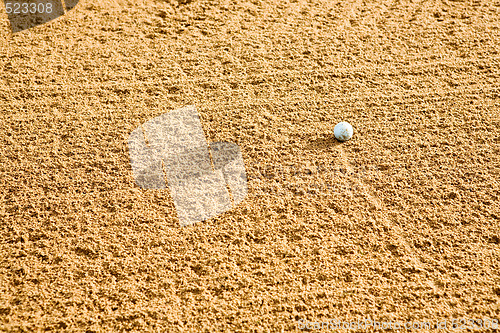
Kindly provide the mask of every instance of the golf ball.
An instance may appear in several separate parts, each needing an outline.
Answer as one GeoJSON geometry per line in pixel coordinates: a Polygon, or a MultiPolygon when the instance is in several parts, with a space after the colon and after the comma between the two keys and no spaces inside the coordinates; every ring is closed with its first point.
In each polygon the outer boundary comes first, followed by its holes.
{"type": "Polygon", "coordinates": [[[353,128],[349,123],[345,122],[339,122],[334,128],[334,134],[336,139],[340,141],[346,141],[350,139],[353,135],[353,128]]]}

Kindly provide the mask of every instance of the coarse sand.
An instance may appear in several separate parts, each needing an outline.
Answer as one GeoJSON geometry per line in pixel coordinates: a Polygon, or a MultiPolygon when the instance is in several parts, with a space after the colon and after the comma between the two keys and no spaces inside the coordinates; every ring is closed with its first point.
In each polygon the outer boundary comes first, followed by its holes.
{"type": "MultiPolygon", "coordinates": [[[[99,1],[81,0],[77,7],[55,21],[12,35],[3,5],[0,15],[0,332],[68,331],[75,332],[294,332],[313,327],[315,322],[371,320],[404,323],[448,321],[448,331],[454,318],[500,320],[500,2],[496,0],[289,0],[99,1]],[[127,145],[129,133],[147,120],[186,105],[196,105],[208,142],[227,141],[240,146],[248,177],[248,196],[239,206],[215,218],[180,228],[169,190],[143,190],[134,183],[127,145]],[[333,127],[342,120],[354,126],[354,137],[343,144],[334,140],[333,127]]],[[[367,327],[365,331],[381,331],[380,327],[367,327]]]]}

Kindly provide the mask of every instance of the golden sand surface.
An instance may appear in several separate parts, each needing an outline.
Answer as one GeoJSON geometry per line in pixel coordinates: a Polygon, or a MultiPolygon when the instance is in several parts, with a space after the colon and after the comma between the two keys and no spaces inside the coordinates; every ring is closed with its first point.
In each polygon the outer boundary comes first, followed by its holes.
{"type": "Polygon", "coordinates": [[[84,0],[60,19],[11,35],[3,5],[0,12],[0,332],[68,331],[75,332],[299,332],[306,322],[370,320],[404,322],[500,318],[500,2],[496,0],[347,0],[95,1],[84,0]],[[131,131],[147,120],[186,105],[196,105],[207,140],[234,142],[240,147],[248,176],[248,197],[234,209],[190,227],[180,227],[169,190],[143,190],[134,183],[126,141],[131,131]],[[352,123],[355,132],[352,140],[339,144],[333,136],[334,125],[342,120],[352,123]]]}

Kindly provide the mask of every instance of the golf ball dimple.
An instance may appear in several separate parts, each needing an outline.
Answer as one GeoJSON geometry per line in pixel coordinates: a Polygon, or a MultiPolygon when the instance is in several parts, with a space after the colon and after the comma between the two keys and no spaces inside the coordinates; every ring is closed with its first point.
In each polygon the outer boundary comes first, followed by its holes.
{"type": "Polygon", "coordinates": [[[340,141],[346,141],[350,139],[353,135],[353,128],[349,123],[345,122],[339,122],[334,128],[334,134],[336,139],[340,141]]]}

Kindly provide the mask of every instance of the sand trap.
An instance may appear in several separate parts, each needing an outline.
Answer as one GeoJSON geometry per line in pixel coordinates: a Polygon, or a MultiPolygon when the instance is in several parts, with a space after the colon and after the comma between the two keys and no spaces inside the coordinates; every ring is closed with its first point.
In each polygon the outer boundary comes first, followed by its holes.
{"type": "Polygon", "coordinates": [[[500,58],[500,8],[495,1],[183,1],[81,1],[74,9],[47,24],[12,35],[2,5],[0,19],[0,331],[163,332],[298,332],[305,323],[359,320],[448,323],[459,318],[492,320],[500,317],[500,170],[500,58]],[[148,121],[188,105],[197,105],[198,151],[191,160],[176,161],[169,170],[166,155],[153,162],[144,134],[136,130],[148,121]],[[170,183],[195,160],[193,172],[205,173],[188,186],[214,192],[194,216],[186,215],[185,221],[213,217],[181,228],[181,199],[195,192],[170,183]],[[129,137],[132,132],[136,151],[145,153],[137,159],[150,190],[138,185],[130,162],[129,137]],[[333,126],[346,120],[356,129],[353,138],[343,144],[334,139],[333,126]],[[247,191],[232,190],[243,188],[239,161],[244,161],[247,191]],[[219,151],[229,152],[227,158],[218,156],[219,151]]]}

